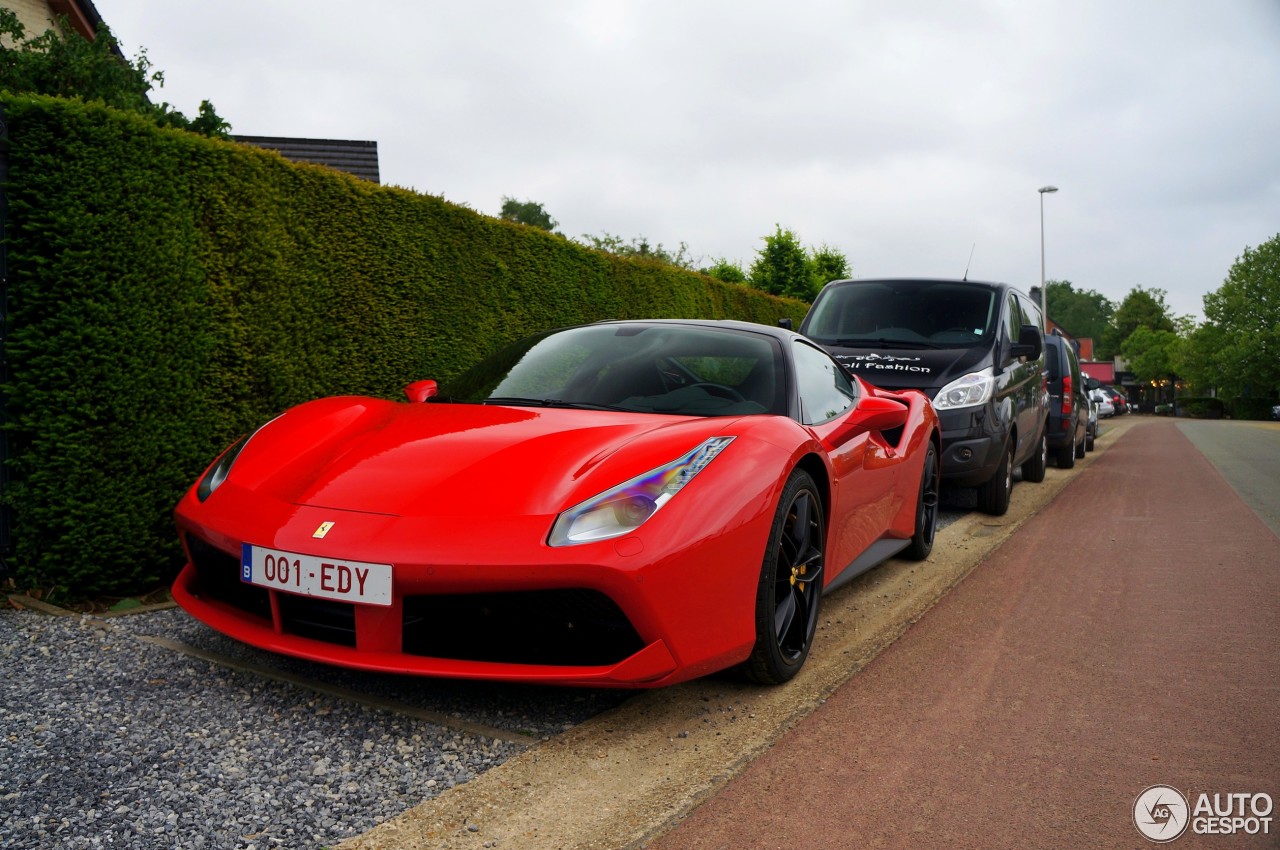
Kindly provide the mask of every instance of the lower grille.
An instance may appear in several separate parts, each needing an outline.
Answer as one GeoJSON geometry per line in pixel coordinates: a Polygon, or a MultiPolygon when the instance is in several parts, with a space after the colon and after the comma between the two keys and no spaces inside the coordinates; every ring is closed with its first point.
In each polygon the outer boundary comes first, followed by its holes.
{"type": "Polygon", "coordinates": [[[355,617],[354,606],[350,603],[284,593],[278,593],[282,629],[285,633],[320,641],[351,647],[356,647],[355,617]]]}
{"type": "MultiPolygon", "coordinates": [[[[547,590],[475,594],[419,595],[403,599],[403,652],[411,655],[468,661],[563,666],[605,666],[619,663],[644,648],[644,643],[616,603],[602,592],[586,589],[547,590]]],[[[273,620],[268,589],[240,581],[240,560],[197,537],[188,535],[186,541],[196,573],[194,595],[227,604],[268,623],[273,620]]],[[[277,592],[281,632],[346,647],[356,647],[355,613],[354,604],[307,596],[277,592]]]]}
{"type": "Polygon", "coordinates": [[[568,666],[600,666],[618,663],[643,648],[643,642],[616,603],[598,591],[583,588],[517,592],[412,596],[404,599],[403,651],[408,654],[471,661],[568,666]]]}
{"type": "Polygon", "coordinates": [[[268,621],[272,618],[268,590],[240,581],[240,559],[215,547],[198,537],[186,536],[186,542],[198,579],[193,590],[196,596],[222,602],[268,621]]]}

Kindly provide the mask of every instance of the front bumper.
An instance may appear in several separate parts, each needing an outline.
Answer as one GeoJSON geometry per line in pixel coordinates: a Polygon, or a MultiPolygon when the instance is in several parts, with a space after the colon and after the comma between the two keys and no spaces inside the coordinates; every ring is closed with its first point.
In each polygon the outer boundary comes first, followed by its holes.
{"type": "Polygon", "coordinates": [[[351,668],[438,677],[603,687],[654,687],[704,675],[746,659],[754,640],[753,615],[758,566],[768,532],[768,504],[762,501],[736,520],[711,523],[682,511],[662,512],[634,536],[569,547],[546,546],[549,517],[411,519],[284,504],[242,492],[237,498],[203,503],[185,499],[175,517],[189,560],[173,588],[175,600],[193,616],[220,632],[268,651],[351,668]],[[392,564],[391,605],[368,605],[291,593],[240,581],[239,553],[242,542],[319,557],[392,564]],[[323,540],[312,536],[322,523],[334,523],[323,540]]]}
{"type": "Polygon", "coordinates": [[[978,486],[990,480],[1000,464],[1007,440],[1007,431],[993,427],[993,419],[987,406],[975,408],[938,412],[942,442],[942,477],[947,483],[963,487],[978,486]]]}

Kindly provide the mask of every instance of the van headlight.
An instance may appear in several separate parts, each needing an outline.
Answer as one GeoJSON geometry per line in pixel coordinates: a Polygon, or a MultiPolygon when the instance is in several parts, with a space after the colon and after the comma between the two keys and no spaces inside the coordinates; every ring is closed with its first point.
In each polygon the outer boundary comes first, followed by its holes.
{"type": "Polygon", "coordinates": [[[994,391],[995,383],[994,373],[990,368],[980,372],[970,373],[949,383],[938,392],[933,402],[936,410],[951,410],[982,405],[990,399],[994,391]]]}

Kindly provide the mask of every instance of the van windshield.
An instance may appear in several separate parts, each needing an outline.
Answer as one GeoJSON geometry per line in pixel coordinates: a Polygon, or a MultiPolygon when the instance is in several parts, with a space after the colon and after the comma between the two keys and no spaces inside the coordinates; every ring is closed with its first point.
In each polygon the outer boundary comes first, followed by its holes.
{"type": "Polygon", "coordinates": [[[983,285],[949,281],[902,280],[855,282],[828,287],[820,294],[802,328],[805,335],[822,345],[853,347],[966,348],[993,338],[999,319],[998,290],[983,285]]]}

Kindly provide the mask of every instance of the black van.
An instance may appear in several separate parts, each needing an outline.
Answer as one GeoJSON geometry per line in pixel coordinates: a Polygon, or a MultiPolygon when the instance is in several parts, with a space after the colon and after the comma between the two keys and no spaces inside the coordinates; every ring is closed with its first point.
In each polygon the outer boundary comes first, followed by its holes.
{"type": "Polygon", "coordinates": [[[1045,476],[1047,399],[1041,309],[1030,297],[1007,284],[947,279],[871,279],[834,281],[824,286],[798,330],[829,351],[848,369],[885,388],[913,387],[926,391],[933,399],[942,427],[944,481],[960,486],[977,487],[979,511],[1002,516],[1009,506],[1015,467],[1021,466],[1023,481],[1040,482],[1045,476]]]}

